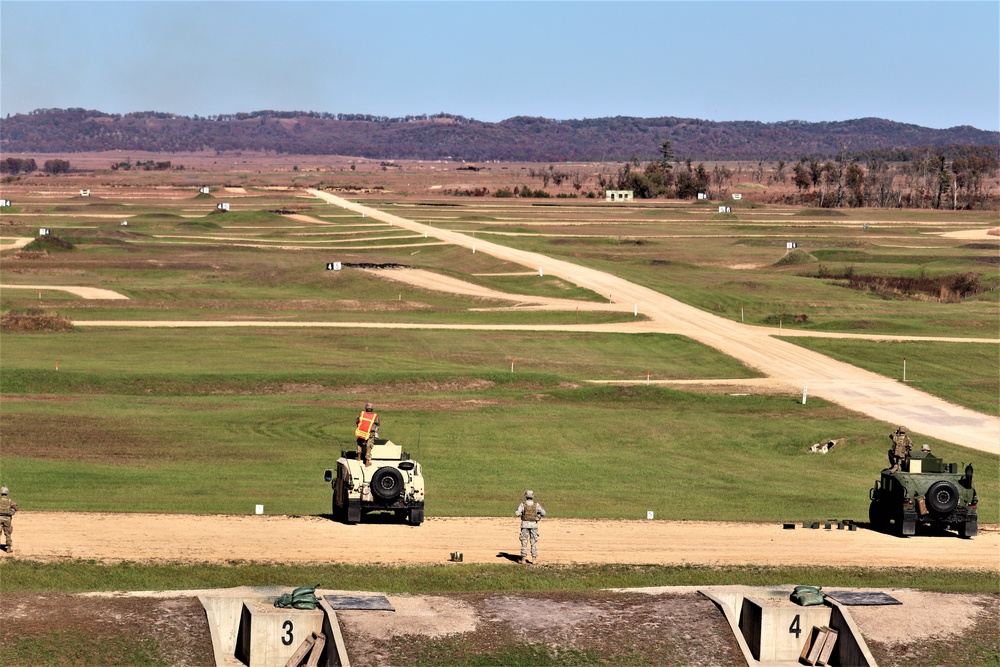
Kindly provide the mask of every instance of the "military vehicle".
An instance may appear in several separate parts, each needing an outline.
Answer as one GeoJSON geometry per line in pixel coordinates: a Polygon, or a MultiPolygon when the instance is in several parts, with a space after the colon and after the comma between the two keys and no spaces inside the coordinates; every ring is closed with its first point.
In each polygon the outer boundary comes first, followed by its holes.
{"type": "Polygon", "coordinates": [[[324,479],[333,488],[332,511],[334,517],[351,524],[360,522],[363,513],[374,511],[388,511],[416,526],[422,523],[424,516],[424,483],[420,464],[410,458],[410,454],[388,439],[376,439],[372,449],[372,466],[365,466],[364,461],[358,460],[356,451],[342,451],[337,463],[336,474],[330,469],[325,470],[324,479]]]}
{"type": "Polygon", "coordinates": [[[977,506],[978,500],[973,483],[973,468],[970,464],[960,473],[956,463],[943,464],[942,459],[923,452],[913,452],[902,462],[899,472],[884,468],[870,493],[869,517],[872,528],[884,532],[895,532],[903,536],[914,536],[918,523],[944,529],[955,529],[963,539],[975,536],[978,531],[977,506]]]}

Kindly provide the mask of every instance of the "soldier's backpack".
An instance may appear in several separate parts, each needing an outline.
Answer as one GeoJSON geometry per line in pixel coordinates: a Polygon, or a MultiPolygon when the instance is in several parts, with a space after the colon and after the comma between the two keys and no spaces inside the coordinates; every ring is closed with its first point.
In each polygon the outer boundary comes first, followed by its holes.
{"type": "Polygon", "coordinates": [[[274,603],[274,607],[284,608],[307,609],[316,609],[319,603],[319,599],[315,595],[316,586],[305,586],[294,589],[291,593],[283,594],[276,599],[274,603]]]}
{"type": "Polygon", "coordinates": [[[525,500],[524,509],[522,513],[522,520],[527,521],[537,521],[538,517],[538,508],[537,501],[529,502],[525,500]]]}
{"type": "Polygon", "coordinates": [[[811,606],[823,604],[826,596],[820,590],[821,587],[805,586],[796,586],[793,591],[790,597],[791,601],[801,606],[811,606]]]}

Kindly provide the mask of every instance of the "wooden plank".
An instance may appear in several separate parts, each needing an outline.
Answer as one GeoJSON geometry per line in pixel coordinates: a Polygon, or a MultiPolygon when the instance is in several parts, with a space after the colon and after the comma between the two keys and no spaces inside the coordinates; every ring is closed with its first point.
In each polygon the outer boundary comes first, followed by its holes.
{"type": "Polygon", "coordinates": [[[838,631],[831,629],[830,628],[818,660],[816,664],[826,666],[833,652],[834,646],[837,640],[838,635],[838,631]]]}
{"type": "Polygon", "coordinates": [[[319,663],[326,641],[325,635],[321,633],[312,633],[315,641],[306,664],[306,667],[318,667],[319,663]]]}
{"type": "Polygon", "coordinates": [[[809,665],[816,665],[830,630],[828,627],[824,626],[818,629],[817,635],[812,644],[810,651],[805,659],[809,665]]]}
{"type": "Polygon", "coordinates": [[[285,667],[298,667],[309,652],[315,642],[315,633],[314,633],[307,637],[285,663],[285,667]]]}

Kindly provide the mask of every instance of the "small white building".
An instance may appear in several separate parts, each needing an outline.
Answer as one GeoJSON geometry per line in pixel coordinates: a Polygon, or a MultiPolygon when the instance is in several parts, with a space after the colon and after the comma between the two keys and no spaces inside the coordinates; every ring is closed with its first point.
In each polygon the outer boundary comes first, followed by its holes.
{"type": "Polygon", "coordinates": [[[606,190],[605,200],[609,202],[619,202],[624,201],[629,202],[633,201],[633,191],[629,190],[606,190]]]}

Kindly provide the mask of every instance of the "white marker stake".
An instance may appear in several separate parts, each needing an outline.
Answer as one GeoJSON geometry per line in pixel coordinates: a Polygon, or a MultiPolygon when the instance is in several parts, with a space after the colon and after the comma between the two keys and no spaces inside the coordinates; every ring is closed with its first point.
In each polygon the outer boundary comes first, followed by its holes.
{"type": "Polygon", "coordinates": [[[539,276],[542,277],[543,277],[543,268],[541,267],[539,267],[539,276]]]}
{"type": "Polygon", "coordinates": [[[637,316],[637,302],[634,306],[634,316],[637,316]]]}
{"type": "Polygon", "coordinates": [[[903,381],[905,384],[906,380],[906,359],[904,356],[903,361],[903,381]]]}
{"type": "Polygon", "coordinates": [[[647,520],[653,520],[654,518],[654,512],[652,511],[647,511],[647,515],[646,516],[647,520]]]}
{"type": "Polygon", "coordinates": [[[255,508],[255,513],[258,515],[263,515],[264,513],[264,505],[262,504],[257,504],[255,508]]]}
{"type": "Polygon", "coordinates": [[[802,404],[805,405],[807,401],[807,386],[804,386],[803,389],[802,400],[802,404]]]}
{"type": "Polygon", "coordinates": [[[511,361],[511,371],[513,374],[514,370],[514,358],[512,358],[511,361]]]}
{"type": "Polygon", "coordinates": [[[744,307],[741,303],[741,323],[744,323],[744,307]]]}
{"type": "Polygon", "coordinates": [[[472,253],[475,254],[476,252],[475,246],[473,246],[472,249],[472,253]]]}
{"type": "Polygon", "coordinates": [[[650,372],[651,371],[647,370],[647,385],[649,384],[650,380],[650,372]]]}

